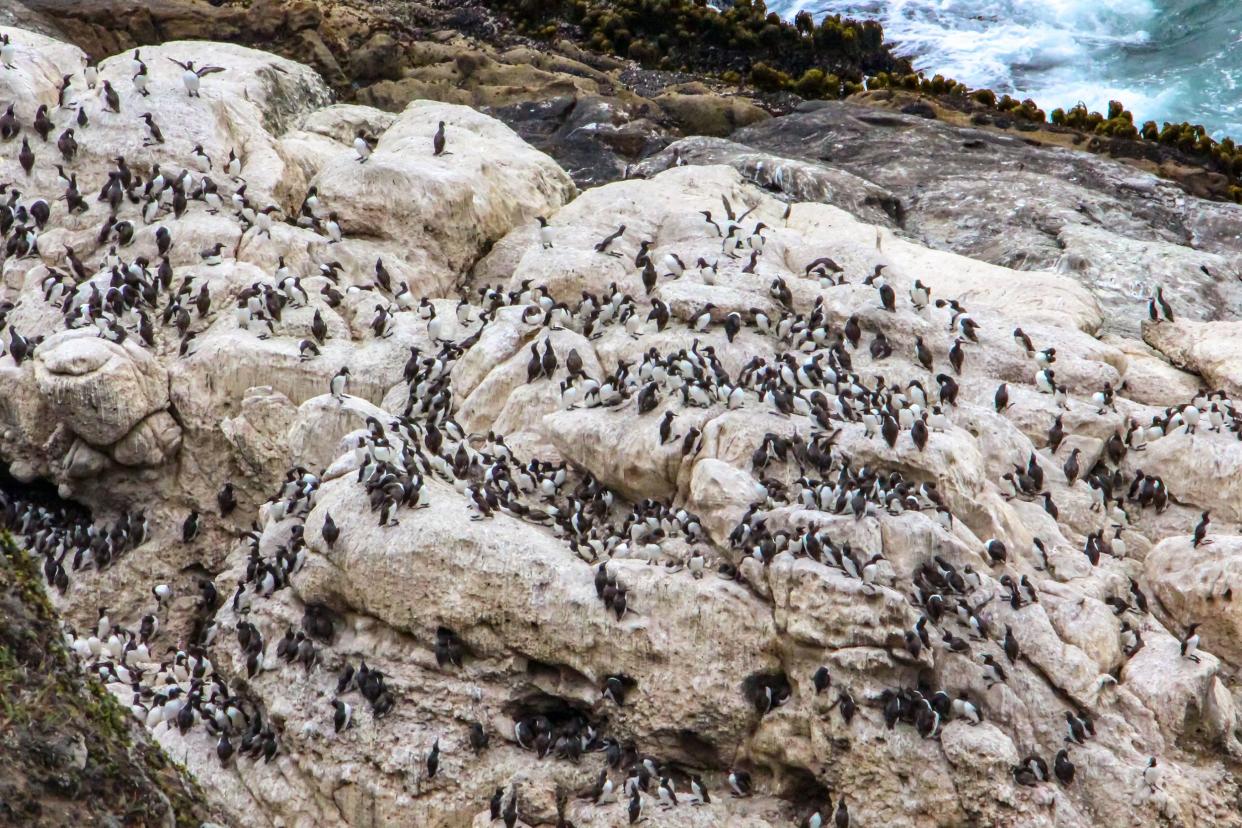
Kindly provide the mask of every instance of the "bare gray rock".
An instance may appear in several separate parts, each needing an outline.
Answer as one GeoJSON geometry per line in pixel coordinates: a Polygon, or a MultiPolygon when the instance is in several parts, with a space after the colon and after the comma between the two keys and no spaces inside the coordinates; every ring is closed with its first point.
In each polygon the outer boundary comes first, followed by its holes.
{"type": "Polygon", "coordinates": [[[639,166],[646,175],[677,163],[729,163],[757,184],[786,194],[788,200],[819,200],[857,212],[860,200],[866,209],[882,208],[886,223],[929,246],[1019,269],[1057,269],[1074,275],[1096,295],[1107,314],[1109,330],[1133,337],[1143,316],[1140,300],[1161,284],[1182,313],[1199,320],[1227,319],[1242,309],[1242,269],[1236,231],[1242,207],[1196,198],[1175,184],[1103,156],[1031,142],[1020,133],[1007,134],[951,125],[935,120],[848,103],[825,102],[812,111],[795,113],[738,129],[725,142],[710,138],[684,138],[639,166]]]}

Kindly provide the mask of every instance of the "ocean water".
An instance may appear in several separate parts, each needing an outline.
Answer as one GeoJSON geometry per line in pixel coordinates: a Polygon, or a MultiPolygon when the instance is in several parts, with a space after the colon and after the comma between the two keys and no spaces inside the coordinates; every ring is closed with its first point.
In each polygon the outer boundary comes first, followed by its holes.
{"type": "Polygon", "coordinates": [[[1035,100],[1044,110],[1084,103],[1094,110],[1105,112],[1109,99],[1121,100],[1140,122],[1147,120],[1201,123],[1217,138],[1229,135],[1242,140],[1242,0],[769,0],[769,9],[789,18],[805,8],[817,21],[826,13],[879,21],[900,55],[910,57],[917,68],[931,74],[940,73],[968,84],[1035,100]]]}

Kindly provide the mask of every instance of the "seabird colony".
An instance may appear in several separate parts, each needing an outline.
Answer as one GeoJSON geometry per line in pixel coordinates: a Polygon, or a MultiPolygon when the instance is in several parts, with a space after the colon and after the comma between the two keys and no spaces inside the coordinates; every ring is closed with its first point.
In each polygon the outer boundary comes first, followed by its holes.
{"type": "MultiPolygon", "coordinates": [[[[390,337],[399,314],[414,314],[425,324],[432,349],[411,348],[403,376],[409,392],[400,411],[366,421],[366,434],[356,439],[357,476],[378,526],[396,526],[405,512],[428,506],[427,481],[435,477],[457,488],[477,521],[504,514],[544,527],[567,544],[566,566],[591,566],[597,597],[621,625],[644,601],[608,564],[614,558],[641,558],[677,577],[743,579],[743,569],[712,548],[698,515],[658,499],[628,502],[581,468],[514,456],[502,434],[467,435],[455,420],[451,370],[503,307],[520,307],[531,337],[526,383],[558,382],[564,408],[632,408],[688,459],[701,449],[701,430],[677,425],[680,410],[717,407],[768,410],[803,423],[791,438],[768,433],[749,461],[758,484],[752,504],[728,539],[736,558],[766,565],[781,552],[815,560],[867,585],[897,588],[920,612],[898,648],[912,664],[931,648],[969,655],[987,686],[1004,683],[1023,655],[1010,625],[997,629],[980,609],[992,599],[1017,609],[1040,599],[1032,581],[1008,573],[1009,550],[996,538],[983,544],[988,574],[931,555],[901,584],[880,550],[856,548],[813,524],[774,529],[766,515],[784,506],[861,520],[910,511],[926,512],[947,528],[956,519],[935,483],[854,461],[833,443],[843,423],[861,423],[870,439],[894,449],[904,440],[923,453],[953,421],[960,386],[981,331],[1000,335],[953,297],[935,297],[919,279],[901,296],[877,264],[870,273],[849,273],[828,254],[806,262],[801,276],[825,289],[860,283],[874,290],[876,309],[892,315],[903,305],[941,326],[941,343],[917,338],[911,358],[935,380],[864,377],[852,365],[860,349],[879,365],[894,353],[883,327],[853,315],[840,328],[829,322],[822,297],[802,308],[781,277],[767,286],[775,311],[724,312],[707,302],[683,324],[654,292],[661,282],[683,279],[714,286],[723,268],[754,275],[771,228],[721,197],[721,210],[695,214],[717,253],[688,265],[676,251],[652,258],[652,240],[634,236],[623,223],[593,246],[597,255],[627,260],[645,289],[639,296],[613,286],[569,305],[530,281],[511,291],[489,286],[459,300],[455,320],[469,335],[455,341],[427,297],[417,297],[376,259],[369,284],[344,288],[374,297],[373,337],[390,337]],[[636,339],[648,332],[676,330],[684,344],[592,376],[576,349],[557,354],[549,333],[568,328],[590,338],[615,325],[636,339]],[[744,331],[770,341],[779,354],[730,372],[701,335],[719,327],[731,342],[744,331]]],[[[311,187],[295,216],[247,196],[243,155],[213,158],[196,146],[192,169],[151,167],[144,175],[117,155],[99,193],[81,193],[73,164],[95,118],[130,125],[148,147],[164,144],[164,134],[152,113],[123,110],[117,90],[90,64],[62,79],[57,106],[0,115],[0,138],[28,178],[36,167],[56,169],[63,195],[54,201],[25,196],[23,179],[0,182],[0,226],[6,259],[44,258],[42,235],[68,213],[97,219],[102,257],[88,262],[67,246],[63,266],[47,266],[42,295],[66,329],[89,329],[113,343],[175,341],[183,358],[213,313],[212,270],[230,257],[229,245],[217,241],[198,252],[205,269],[183,278],[171,262],[172,228],[191,210],[227,216],[249,233],[270,235],[275,222],[288,221],[338,243],[345,236],[337,215],[311,187]],[[138,228],[153,226],[159,257],[126,256],[138,228]]],[[[262,555],[257,530],[243,533],[251,558],[230,596],[201,579],[189,639],[174,641],[162,633],[173,589],[152,583],[148,610],[124,623],[102,606],[91,629],[65,629],[65,640],[87,668],[149,728],[206,729],[221,764],[270,761],[281,751],[281,733],[255,700],[229,686],[208,655],[220,635],[234,636],[246,659],[245,671],[322,670],[335,636],[333,613],[317,605],[273,643],[245,618],[250,608],[288,586],[309,552],[301,524],[272,554],[262,555]],[[214,613],[226,601],[238,619],[233,629],[219,629],[214,613]]],[[[1111,435],[1098,462],[1084,469],[1080,450],[1059,451],[1068,434],[1061,415],[1048,422],[1046,448],[1002,476],[1005,497],[1038,502],[1055,520],[1059,510],[1043,481],[1051,474],[1090,491],[1103,523],[1081,550],[1092,566],[1124,552],[1123,531],[1147,511],[1163,512],[1174,496],[1157,475],[1121,473],[1121,458],[1178,429],[1242,436],[1235,402],[1217,390],[1111,435]]],[[[602,758],[596,783],[578,795],[621,808],[633,824],[657,811],[752,795],[751,772],[734,766],[714,789],[699,774],[614,738],[586,714],[522,716],[507,735],[534,757],[602,758]]],[[[9,492],[3,497],[3,522],[41,562],[48,587],[64,594],[71,580],[105,570],[153,536],[140,509],[101,523],[82,509],[9,492]]],[[[978,725],[989,706],[960,686],[901,685],[865,699],[822,666],[806,679],[848,727],[860,704],[878,708],[888,728],[909,728],[929,740],[952,718],[978,725]]],[[[279,336],[282,311],[309,305],[312,289],[332,308],[342,303],[342,265],[329,257],[308,273],[284,264],[240,293],[232,309],[239,328],[259,337],[279,336]]],[[[344,664],[321,712],[336,734],[358,726],[359,704],[371,711],[364,726],[379,728],[402,696],[381,670],[362,661],[344,664]]],[[[1072,750],[1095,736],[1096,725],[1086,710],[1063,710],[1065,745],[1051,760],[1032,752],[1010,770],[1019,785],[1075,784],[1072,750]]],[[[1086,400],[1073,398],[1056,375],[1057,354],[1017,328],[1011,340],[1028,357],[1035,387],[1061,408],[1113,409],[1115,390],[1106,383],[1086,400]]],[[[147,64],[135,49],[129,72],[137,95],[200,94],[220,68],[173,60],[179,71],[147,64]]],[[[267,504],[278,518],[304,518],[315,503],[320,480],[315,470],[292,467],[267,504]]],[[[1127,658],[1144,646],[1140,630],[1149,605],[1138,581],[1107,599],[1119,618],[1127,658]]],[[[19,366],[34,357],[48,331],[20,330],[6,321],[10,303],[0,306],[0,357],[19,366]]],[[[759,717],[787,703],[794,691],[785,676],[759,676],[740,684],[759,717]]],[[[849,828],[851,804],[841,795],[805,806],[803,825],[849,828]]],[[[472,654],[453,629],[439,628],[434,648],[438,668],[456,671],[472,654]]],[[[514,827],[522,807],[517,783],[496,789],[488,804],[493,819],[514,827]]],[[[644,689],[619,672],[600,686],[601,703],[623,707],[644,689]]],[[[421,753],[426,778],[470,761],[468,754],[446,757],[437,737],[421,753]]],[[[302,360],[320,360],[329,329],[316,309],[311,336],[298,344],[302,360]]],[[[452,131],[442,120],[425,152],[452,165],[452,131]]],[[[350,396],[351,368],[340,365],[325,390],[343,406],[350,396]]],[[[464,738],[474,756],[487,750],[495,733],[472,721],[464,738]]],[[[360,167],[377,152],[377,139],[362,129],[352,142],[360,167]]],[[[542,251],[557,248],[557,226],[540,215],[535,237],[542,251]]],[[[180,528],[180,544],[198,543],[202,515],[190,510],[180,528]]],[[[25,50],[2,38],[0,72],[22,65],[25,50]]],[[[1171,306],[1159,288],[1148,302],[1152,322],[1174,319],[1171,306]]],[[[1194,623],[1181,636],[1181,655],[1197,662],[1201,642],[1194,623]]],[[[328,513],[319,530],[328,548],[343,542],[340,524],[328,513]]],[[[217,494],[217,512],[225,517],[238,507],[231,482],[217,494]]],[[[1189,533],[1195,546],[1211,543],[1207,511],[1189,533]]],[[[1152,756],[1141,778],[1154,789],[1160,785],[1160,764],[1152,756]]],[[[1004,382],[995,391],[996,412],[1010,408],[1004,382]]],[[[1034,557],[1048,567],[1046,549],[1037,537],[1034,557]]]]}

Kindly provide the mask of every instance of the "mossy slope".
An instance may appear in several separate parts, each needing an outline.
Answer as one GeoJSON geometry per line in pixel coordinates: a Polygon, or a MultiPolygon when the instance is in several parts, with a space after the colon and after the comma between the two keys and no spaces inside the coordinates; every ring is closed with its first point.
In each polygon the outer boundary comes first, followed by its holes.
{"type": "Polygon", "coordinates": [[[101,685],[85,678],[62,641],[57,615],[44,594],[41,577],[33,560],[0,532],[0,826],[198,826],[210,815],[200,792],[187,780],[101,685]]]}

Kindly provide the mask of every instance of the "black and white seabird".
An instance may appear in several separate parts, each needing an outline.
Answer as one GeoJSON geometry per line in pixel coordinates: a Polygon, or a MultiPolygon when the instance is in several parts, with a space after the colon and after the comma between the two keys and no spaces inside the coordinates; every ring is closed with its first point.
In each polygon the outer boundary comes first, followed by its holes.
{"type": "Polygon", "coordinates": [[[199,172],[205,174],[211,171],[213,165],[209,156],[205,153],[201,144],[196,144],[193,150],[192,158],[199,172]]]}
{"type": "Polygon", "coordinates": [[[1147,765],[1144,769],[1142,774],[1144,782],[1154,791],[1159,787],[1163,776],[1163,766],[1159,765],[1155,756],[1150,757],[1147,765]]]}
{"type": "Polygon", "coordinates": [[[213,245],[200,251],[200,257],[203,263],[210,266],[219,265],[222,261],[221,253],[224,247],[223,243],[218,242],[213,245]]]}
{"type": "Polygon", "coordinates": [[[834,817],[834,824],[835,828],[850,828],[850,817],[847,805],[844,796],[839,798],[836,811],[834,817]]]}
{"type": "Polygon", "coordinates": [[[1010,625],[1006,625],[1005,630],[1005,636],[1003,642],[1003,649],[1010,663],[1015,663],[1019,655],[1019,644],[1014,636],[1010,625]]]}
{"type": "Polygon", "coordinates": [[[1207,538],[1207,530],[1210,523],[1210,511],[1202,511],[1200,519],[1193,532],[1192,547],[1196,548],[1200,546],[1212,544],[1212,540],[1207,538]]]}
{"type": "Polygon", "coordinates": [[[883,282],[878,289],[882,307],[885,311],[895,312],[896,308],[895,301],[895,291],[889,283],[883,282]]]}
{"type": "Polygon", "coordinates": [[[139,67],[132,77],[133,84],[138,93],[145,97],[150,95],[148,88],[150,77],[146,64],[142,61],[138,61],[139,67]]]}
{"type": "Polygon", "coordinates": [[[949,352],[950,363],[953,369],[955,374],[960,375],[964,361],[965,353],[961,346],[963,341],[958,337],[955,341],[949,352]]]}
{"type": "Polygon", "coordinates": [[[426,760],[427,778],[434,778],[438,772],[440,751],[438,738],[436,738],[431,749],[428,754],[426,760]]]}
{"type": "Polygon", "coordinates": [[[490,739],[483,726],[480,722],[473,722],[470,727],[469,734],[469,743],[473,752],[476,756],[488,748],[490,739]]]}
{"type": "Polygon", "coordinates": [[[48,115],[48,107],[44,104],[37,109],[33,125],[36,132],[45,143],[48,141],[48,137],[55,125],[48,115]]]}
{"type": "Polygon", "coordinates": [[[1077,479],[1080,471],[1080,466],[1078,460],[1081,450],[1075,447],[1071,452],[1063,466],[1063,471],[1067,481],[1067,485],[1072,487],[1077,479]]]}
{"type": "Polygon", "coordinates": [[[929,304],[930,289],[921,282],[921,280],[916,279],[914,284],[910,290],[910,297],[916,311],[921,311],[929,304]]]}
{"type": "Polygon", "coordinates": [[[0,117],[0,139],[7,141],[12,139],[20,133],[21,125],[15,113],[15,104],[9,104],[4,113],[0,117]]]}
{"type": "Polygon", "coordinates": [[[182,528],[182,539],[183,543],[190,543],[198,535],[200,527],[199,514],[196,510],[192,510],[183,523],[182,528]]]}
{"type": "Polygon", "coordinates": [[[192,59],[184,62],[168,58],[182,69],[182,80],[188,96],[193,97],[200,97],[200,89],[201,79],[207,75],[225,71],[223,67],[205,66],[195,69],[192,59]]]}
{"type": "MultiPolygon", "coordinates": [[[[115,113],[120,113],[120,99],[118,94],[108,80],[103,80],[103,93],[107,109],[115,113]]],[[[84,108],[78,111],[85,112],[84,108]]]]}
{"type": "Polygon", "coordinates": [[[358,130],[353,142],[353,147],[358,158],[359,163],[365,163],[370,157],[374,149],[375,141],[366,135],[365,131],[358,130]]]}
{"type": "Polygon", "coordinates": [[[438,124],[437,130],[433,138],[433,156],[440,156],[445,154],[446,141],[445,130],[445,122],[441,120],[438,124]]]}
{"type": "Polygon", "coordinates": [[[594,251],[601,253],[607,253],[613,256],[621,256],[616,252],[610,252],[608,249],[611,244],[622,236],[627,227],[623,224],[616,230],[594,245],[594,251]]]}
{"type": "Polygon", "coordinates": [[[217,757],[222,767],[227,766],[231,758],[235,754],[235,749],[229,740],[227,732],[221,732],[216,748],[217,757]]]}
{"type": "Polygon", "coordinates": [[[349,727],[352,721],[353,710],[351,705],[339,699],[335,699],[331,702],[335,710],[334,717],[334,729],[337,734],[349,727]]]}
{"type": "Polygon", "coordinates": [[[237,502],[235,497],[233,484],[227,481],[222,487],[217,494],[217,503],[221,516],[227,516],[236,508],[237,502]]]}
{"type": "Polygon", "coordinates": [[[151,113],[147,112],[141,116],[147,128],[149,140],[147,145],[154,144],[164,144],[164,139],[161,130],[155,122],[151,113]]]}
{"type": "Polygon", "coordinates": [[[1197,622],[1189,625],[1186,632],[1185,636],[1179,639],[1180,645],[1180,655],[1196,663],[1200,662],[1200,657],[1196,654],[1200,641],[1200,636],[1196,629],[1201,625],[1197,622]]]}
{"type": "Polygon", "coordinates": [[[741,798],[749,797],[752,792],[752,781],[750,773],[746,771],[734,769],[730,771],[727,780],[733,796],[741,798]]]}
{"type": "Polygon", "coordinates": [[[61,133],[61,137],[56,139],[56,149],[61,150],[61,157],[67,161],[73,161],[73,156],[77,155],[77,139],[73,137],[73,128],[71,127],[61,133]]]}
{"type": "Polygon", "coordinates": [[[18,155],[19,163],[28,177],[30,175],[35,162],[35,156],[26,138],[23,138],[22,147],[18,155]]]}
{"type": "Polygon", "coordinates": [[[1056,778],[1062,785],[1066,786],[1070,785],[1073,781],[1075,773],[1075,765],[1070,761],[1067,749],[1063,748],[1056,755],[1053,768],[1056,778]]]}
{"type": "Polygon", "coordinates": [[[349,367],[345,366],[340,369],[330,382],[330,394],[339,402],[343,403],[347,392],[347,386],[350,375],[349,367]]]}
{"type": "Polygon", "coordinates": [[[921,336],[916,336],[915,343],[915,352],[916,358],[926,371],[930,372],[934,370],[933,356],[929,348],[928,349],[921,336]]]}
{"type": "Polygon", "coordinates": [[[1174,315],[1170,305],[1163,295],[1163,287],[1157,286],[1154,293],[1148,300],[1148,308],[1150,321],[1157,322],[1165,321],[1174,322],[1174,315]]]}

